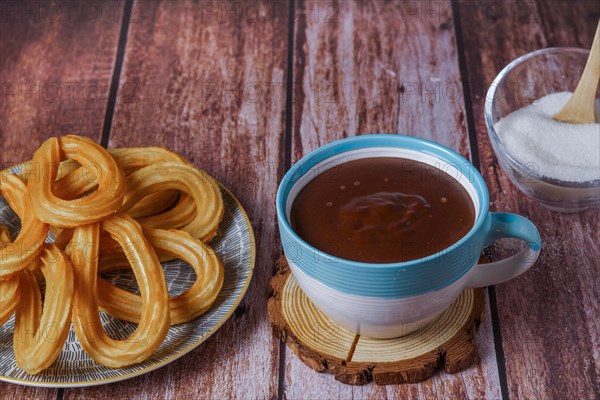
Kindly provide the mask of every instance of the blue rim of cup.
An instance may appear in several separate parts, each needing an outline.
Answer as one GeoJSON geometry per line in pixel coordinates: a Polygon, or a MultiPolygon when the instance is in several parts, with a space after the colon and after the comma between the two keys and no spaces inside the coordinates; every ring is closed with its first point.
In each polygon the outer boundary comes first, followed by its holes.
{"type": "MultiPolygon", "coordinates": [[[[395,134],[369,134],[335,141],[318,148],[301,159],[286,173],[277,191],[276,204],[279,226],[282,236],[290,237],[293,241],[301,246],[301,250],[305,250],[323,255],[329,262],[338,263],[346,268],[363,269],[374,271],[396,270],[409,273],[424,264],[433,262],[446,254],[456,250],[465,244],[479,232],[485,223],[489,206],[489,196],[487,188],[481,175],[470,162],[454,151],[440,144],[424,139],[395,134]],[[370,147],[393,147],[419,151],[434,157],[443,162],[455,164],[469,168],[469,179],[477,194],[479,201],[476,221],[467,234],[454,244],[439,252],[422,258],[404,262],[375,264],[348,260],[327,254],[310,245],[294,232],[286,214],[286,204],[291,190],[298,179],[310,171],[312,167],[338,154],[370,147]]],[[[400,297],[411,294],[420,294],[428,291],[440,289],[458,279],[470,269],[473,265],[466,265],[454,270],[451,277],[444,282],[428,285],[426,291],[423,284],[421,289],[397,291],[390,287],[390,291],[382,297],[400,297]]],[[[344,285],[331,280],[322,282],[327,285],[346,292],[365,295],[374,295],[381,292],[378,288],[359,290],[345,290],[344,285]]],[[[314,274],[309,268],[305,269],[301,264],[297,266],[317,280],[323,280],[314,274]]],[[[482,242],[481,247],[486,244],[482,242]]]]}

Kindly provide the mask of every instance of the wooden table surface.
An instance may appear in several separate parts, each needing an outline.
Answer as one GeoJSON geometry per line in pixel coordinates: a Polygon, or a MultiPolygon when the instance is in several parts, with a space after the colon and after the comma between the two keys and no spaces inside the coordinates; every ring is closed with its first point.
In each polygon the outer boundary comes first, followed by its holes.
{"type": "MultiPolygon", "coordinates": [[[[3,167],[28,159],[47,137],[73,133],[88,136],[108,146],[160,145],[181,153],[229,187],[249,213],[257,240],[257,265],[248,293],[230,320],[199,348],[164,368],[124,382],[83,389],[35,389],[0,382],[0,398],[92,399],[96,398],[325,399],[376,398],[409,399],[451,398],[600,399],[600,221],[598,208],[571,215],[550,212],[517,191],[499,167],[488,140],[482,116],[486,88],[501,68],[518,56],[540,48],[556,46],[589,47],[600,13],[600,2],[556,0],[490,2],[466,0],[392,1],[269,0],[261,1],[82,1],[54,2],[0,1],[0,162],[3,167]],[[539,261],[526,275],[487,290],[486,313],[477,335],[478,361],[470,368],[453,376],[440,372],[423,383],[382,387],[372,384],[356,387],[340,384],[330,376],[314,373],[271,334],[267,318],[267,283],[282,249],[279,243],[274,203],[277,184],[293,163],[314,148],[341,137],[380,132],[399,133],[435,140],[463,154],[480,169],[490,190],[492,210],[516,212],[529,218],[539,227],[544,244],[539,261]]],[[[501,257],[507,250],[493,248],[491,257],[501,257]]]]}

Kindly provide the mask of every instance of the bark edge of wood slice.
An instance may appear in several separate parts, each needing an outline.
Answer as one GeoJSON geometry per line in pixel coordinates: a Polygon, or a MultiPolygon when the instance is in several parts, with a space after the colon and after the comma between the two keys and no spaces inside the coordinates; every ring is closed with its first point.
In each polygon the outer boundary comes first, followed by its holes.
{"type": "Polygon", "coordinates": [[[336,380],[346,384],[363,385],[372,381],[380,385],[420,382],[433,376],[437,370],[443,368],[446,373],[456,373],[468,367],[478,358],[473,338],[483,316],[484,304],[484,289],[466,289],[452,305],[436,320],[417,332],[400,338],[380,340],[360,337],[340,327],[323,314],[303,293],[291,273],[285,257],[281,257],[276,264],[276,270],[269,283],[268,317],[274,334],[284,342],[311,369],[332,374],[336,380]]]}

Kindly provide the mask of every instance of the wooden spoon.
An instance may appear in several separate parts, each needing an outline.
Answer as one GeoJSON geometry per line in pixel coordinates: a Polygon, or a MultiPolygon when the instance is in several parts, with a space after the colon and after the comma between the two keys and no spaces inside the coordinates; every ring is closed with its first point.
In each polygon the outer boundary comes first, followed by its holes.
{"type": "Polygon", "coordinates": [[[552,117],[558,121],[577,124],[584,124],[595,123],[595,102],[596,92],[600,78],[600,22],[599,22],[587,61],[583,72],[575,91],[563,108],[552,117]]]}

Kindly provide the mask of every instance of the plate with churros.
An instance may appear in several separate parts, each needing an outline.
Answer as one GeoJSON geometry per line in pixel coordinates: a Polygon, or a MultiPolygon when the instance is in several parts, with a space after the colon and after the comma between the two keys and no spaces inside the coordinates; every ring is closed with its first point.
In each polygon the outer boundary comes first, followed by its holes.
{"type": "Polygon", "coordinates": [[[131,378],[159,368],[192,351],[218,329],[234,311],[247,290],[254,266],[255,242],[249,219],[237,199],[212,177],[175,153],[160,147],[105,149],[88,138],[71,135],[45,141],[29,161],[1,172],[0,180],[0,380],[25,385],[44,387],[77,387],[99,385],[131,378]]]}

